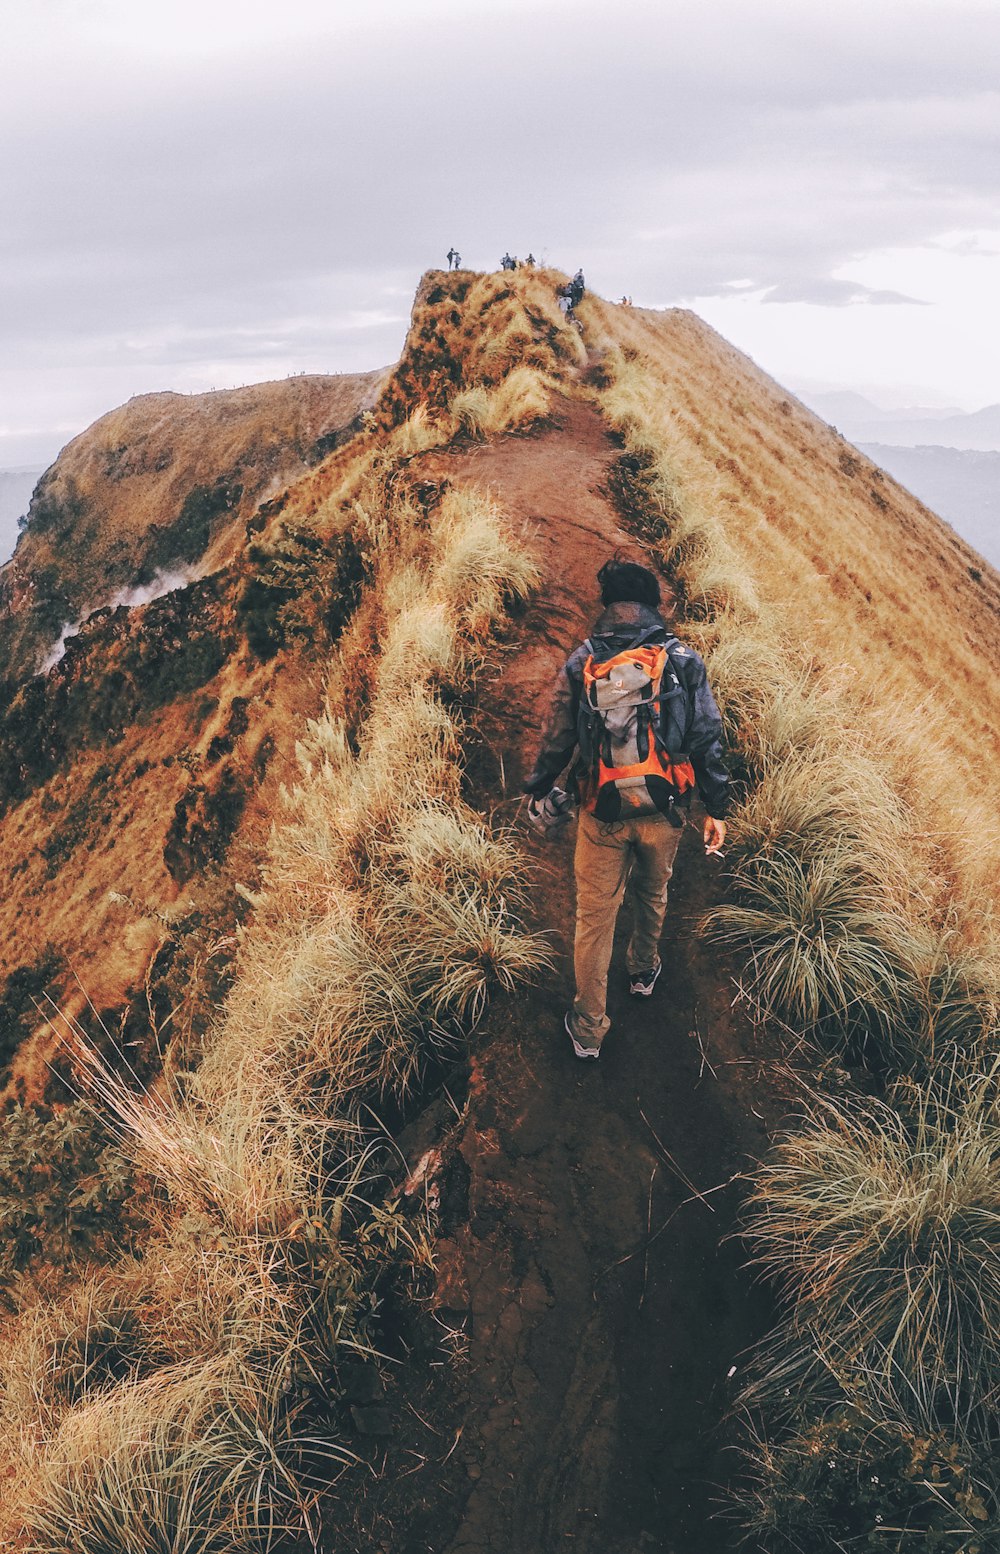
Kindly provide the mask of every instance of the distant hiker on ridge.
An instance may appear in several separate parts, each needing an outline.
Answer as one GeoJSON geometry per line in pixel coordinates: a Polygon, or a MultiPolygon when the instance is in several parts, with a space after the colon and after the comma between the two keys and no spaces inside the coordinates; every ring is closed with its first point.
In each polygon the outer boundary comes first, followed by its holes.
{"type": "Polygon", "coordinates": [[[574,309],[583,298],[585,293],[585,287],[584,274],[581,267],[576,273],[570,283],[571,301],[574,309]]]}
{"type": "Polygon", "coordinates": [[[516,269],[516,260],[507,251],[501,261],[501,269],[507,271],[516,269]]]}
{"type": "Polygon", "coordinates": [[[460,267],[461,257],[459,252],[454,247],[448,250],[447,257],[449,268],[456,270],[460,267]]]}
{"type": "Polygon", "coordinates": [[[536,263],[533,253],[529,252],[529,253],[524,262],[526,267],[534,268],[536,263]]]}
{"type": "Polygon", "coordinates": [[[558,676],[550,716],[534,770],[524,784],[530,821],[542,832],[554,835],[567,819],[570,801],[554,783],[576,755],[568,785],[579,797],[580,808],[574,861],[576,882],[575,998],[563,1021],[577,1058],[596,1060],[610,1023],[606,1011],[607,982],[617,916],[628,885],[634,923],[626,955],[632,997],[650,997],[661,971],[659,945],[673,865],[695,783],[708,813],[702,831],[707,854],[718,853],[725,839],[729,777],[722,757],[722,724],[700,656],[673,637],[659,612],[661,590],[656,575],[645,566],[612,558],[597,573],[604,608],[589,639],[573,652],[558,676]]]}

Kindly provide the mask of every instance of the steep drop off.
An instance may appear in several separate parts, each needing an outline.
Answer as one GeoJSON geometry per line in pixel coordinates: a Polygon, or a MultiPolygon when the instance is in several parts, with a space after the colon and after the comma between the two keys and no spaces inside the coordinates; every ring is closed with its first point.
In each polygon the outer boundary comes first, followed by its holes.
{"type": "MultiPolygon", "coordinates": [[[[239,836],[257,836],[247,867],[293,752],[292,729],[319,703],[306,666],[339,629],[338,564],[312,535],[278,529],[290,485],[351,439],[385,374],[306,379],[198,396],[148,395],[110,413],[70,444],[39,482],[15,556],[0,572],[0,865],[13,883],[0,909],[0,1000],[6,997],[0,1067],[9,1076],[16,1049],[39,1022],[45,996],[54,994],[74,1011],[90,1003],[116,1025],[123,1004],[133,1008],[129,1038],[153,1050],[147,971],[165,941],[163,915],[185,920],[188,946],[231,928],[234,907],[212,882],[239,836]]],[[[15,1073],[21,1092],[37,1096],[50,1086],[51,1041],[45,1034],[37,1051],[22,1050],[15,1073]]],[[[162,1020],[183,990],[185,958],[169,950],[152,983],[167,979],[155,1002],[162,1020]]]]}

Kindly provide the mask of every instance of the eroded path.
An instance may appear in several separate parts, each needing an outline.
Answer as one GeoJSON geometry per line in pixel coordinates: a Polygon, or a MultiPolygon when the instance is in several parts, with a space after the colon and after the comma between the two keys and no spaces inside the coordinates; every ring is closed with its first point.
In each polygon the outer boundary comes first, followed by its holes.
{"type": "MultiPolygon", "coordinates": [[[[731,1546],[731,1533],[713,1513],[732,1466],[721,1451],[718,1423],[727,1403],[730,1370],[767,1322],[765,1303],[741,1267],[742,1252],[731,1236],[740,1199],[739,1172],[758,1155],[774,1109],[768,1075],[752,1034],[732,1014],[730,974],[698,940],[696,922],[720,890],[718,863],[707,861],[694,828],[683,839],[671,895],[661,983],[649,1002],[628,999],[621,943],[613,961],[609,1008],[614,1023],[597,1065],[578,1064],[561,1027],[571,988],[572,841],[553,849],[529,842],[539,863],[536,918],[554,936],[559,965],[548,983],[495,1010],[475,1046],[467,1113],[453,1131],[439,1258],[444,1306],[470,1333],[469,1363],[462,1376],[457,1437],[435,1492],[431,1464],[422,1491],[424,1512],[392,1549],[439,1554],[547,1554],[568,1548],[593,1554],[714,1554],[731,1546]]],[[[490,685],[479,686],[489,743],[471,772],[480,802],[514,801],[533,754],[554,673],[599,612],[595,571],[617,547],[639,559],[603,488],[616,450],[595,411],[566,401],[554,429],[428,460],[428,475],[488,487],[533,545],[546,579],[490,685]]]]}

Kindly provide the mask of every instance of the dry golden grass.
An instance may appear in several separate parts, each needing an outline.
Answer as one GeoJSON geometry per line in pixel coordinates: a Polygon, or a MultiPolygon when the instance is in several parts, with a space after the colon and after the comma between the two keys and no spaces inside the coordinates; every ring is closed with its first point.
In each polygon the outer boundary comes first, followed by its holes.
{"type": "Polygon", "coordinates": [[[460,391],[451,401],[451,412],[461,429],[482,438],[513,430],[523,430],[543,419],[549,413],[551,392],[556,385],[531,368],[517,366],[492,390],[480,384],[460,391]]]}
{"type": "Polygon", "coordinates": [[[766,635],[821,677],[832,670],[848,685],[847,699],[863,710],[862,720],[886,752],[895,787],[908,798],[918,831],[947,830],[952,834],[941,850],[951,889],[991,890],[1000,848],[1000,779],[992,753],[993,732],[1000,716],[1000,578],[948,528],[691,313],[612,309],[592,300],[592,344],[604,345],[611,386],[602,399],[637,451],[652,449],[666,467],[680,517],[679,536],[700,532],[712,574],[718,565],[743,577],[767,617],[766,635]]]}
{"type": "Polygon", "coordinates": [[[503,424],[497,413],[503,400],[515,426],[529,407],[544,414],[537,390],[531,383],[532,373],[551,382],[563,382],[585,363],[586,352],[578,332],[566,323],[557,306],[556,287],[566,279],[556,271],[538,270],[519,274],[515,282],[503,274],[428,272],[418,289],[404,355],[382,394],[376,413],[381,426],[394,427],[407,418],[418,405],[428,407],[431,416],[452,410],[456,395],[484,389],[464,402],[474,422],[469,429],[479,432],[478,418],[485,413],[498,431],[503,424]],[[502,389],[507,377],[513,380],[509,389],[502,389]],[[504,390],[496,397],[490,391],[504,390]]]}
{"type": "MultiPolygon", "coordinates": [[[[758,1255],[784,1286],[788,1311],[756,1360],[756,1377],[741,1402],[754,1421],[751,1452],[761,1482],[740,1509],[764,1548],[801,1546],[788,1528],[788,1496],[802,1506],[811,1483],[803,1442],[823,1451],[816,1423],[849,1406],[864,1415],[862,1432],[845,1432],[844,1484],[880,1485],[872,1460],[888,1438],[929,1446],[991,1483],[999,1388],[996,1052],[1000,1011],[1000,943],[996,930],[1000,774],[993,756],[1000,697],[1000,577],[939,521],[690,314],[614,310],[592,301],[588,311],[590,343],[601,348],[602,402],[629,455],[622,484],[636,499],[636,526],[668,569],[695,620],[685,628],[705,653],[744,785],[732,819],[734,900],[715,909],[708,928],[739,956],[745,998],[760,1020],[776,1019],[871,1067],[866,1087],[903,1075],[884,1100],[816,1099],[805,1121],[759,1171],[753,1192],[753,1235],[758,1255]]],[[[809,1548],[843,1547],[846,1509],[827,1499],[827,1484],[804,1520],[809,1548]]],[[[958,1515],[933,1524],[985,1550],[989,1505],[965,1488],[958,1515]]],[[[882,1491],[918,1516],[912,1481],[920,1475],[890,1457],[882,1491]]],[[[905,1547],[923,1547],[920,1526],[905,1547]]]]}
{"type": "MultiPolygon", "coordinates": [[[[386,1201],[386,1163],[363,1133],[364,1104],[413,1086],[430,1052],[456,1042],[475,1025],[490,989],[510,987],[545,963],[546,949],[520,925],[522,862],[511,838],[493,833],[461,799],[461,729],[441,694],[471,699],[477,661],[508,606],[534,586],[537,576],[490,499],[450,491],[426,514],[397,477],[411,456],[449,432],[451,419],[416,411],[381,439],[367,433],[292,499],[290,516],[321,510],[330,529],[350,523],[369,560],[366,596],[330,667],[328,703],[297,741],[297,778],[286,789],[238,955],[235,984],[194,1072],[169,1072],[149,1094],[140,1094],[68,1024],[81,1070],[158,1188],[146,1257],[85,1282],[11,1331],[1,1377],[8,1434],[6,1459],[35,1548],[49,1554],[66,1545],[93,1553],[160,1548],[169,1520],[172,1549],[267,1549],[281,1526],[307,1532],[311,1495],[288,1387],[322,1385],[333,1356],[344,1346],[370,1351],[371,1282],[388,1263],[419,1269],[429,1258],[424,1234],[386,1201]]],[[[522,373],[505,401],[513,416],[532,385],[522,373]]],[[[335,1467],[351,1455],[333,1435],[322,1449],[335,1467]]]]}

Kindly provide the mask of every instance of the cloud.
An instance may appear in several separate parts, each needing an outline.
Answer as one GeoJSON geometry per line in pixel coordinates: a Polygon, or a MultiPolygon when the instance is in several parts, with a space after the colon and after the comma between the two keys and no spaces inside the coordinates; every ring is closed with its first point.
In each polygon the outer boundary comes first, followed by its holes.
{"type": "Polygon", "coordinates": [[[279,9],[263,0],[181,0],[169,11],[111,0],[49,0],[20,10],[16,35],[0,64],[0,129],[10,150],[0,173],[0,322],[6,342],[3,385],[19,374],[19,402],[43,403],[43,374],[73,377],[84,416],[99,391],[127,394],[198,378],[199,367],[240,382],[250,370],[348,370],[382,364],[397,355],[416,278],[456,243],[471,266],[492,267],[504,251],[542,253],[571,270],[582,262],[598,291],[664,302],[730,295],[736,280],[777,314],[779,303],[876,308],[920,301],[889,281],[865,285],[842,274],[863,255],[999,226],[995,78],[1000,22],[995,6],[963,0],[841,0],[837,7],[804,7],[796,0],[709,0],[701,7],[627,0],[613,14],[596,0],[378,1],[370,9],[288,0],[279,9]]]}
{"type": "Polygon", "coordinates": [[[807,303],[827,307],[842,307],[858,305],[905,305],[927,306],[926,301],[893,290],[877,289],[873,290],[848,280],[827,276],[799,282],[779,283],[764,290],[760,299],[766,304],[807,303]]]}

